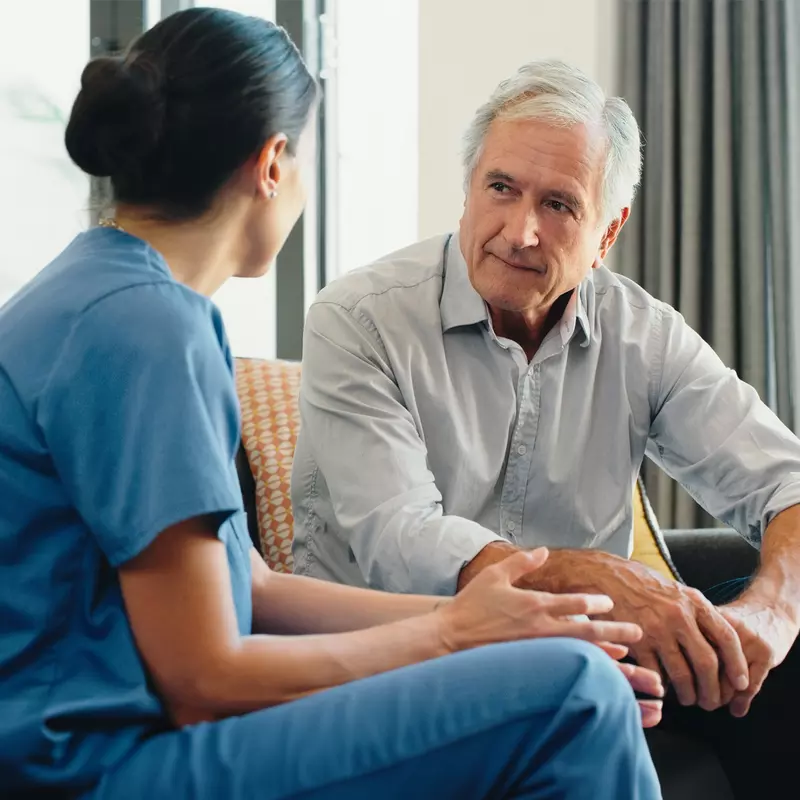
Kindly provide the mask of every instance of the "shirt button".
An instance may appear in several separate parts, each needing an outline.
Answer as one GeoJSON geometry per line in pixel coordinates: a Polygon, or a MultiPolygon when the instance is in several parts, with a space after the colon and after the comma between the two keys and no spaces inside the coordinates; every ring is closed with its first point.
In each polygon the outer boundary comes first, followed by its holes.
{"type": "Polygon", "coordinates": [[[507,530],[511,532],[515,531],[516,525],[514,521],[509,521],[506,526],[507,530]]]}
{"type": "Polygon", "coordinates": [[[525,455],[527,449],[526,445],[522,444],[518,446],[517,451],[519,455],[525,455]]]}

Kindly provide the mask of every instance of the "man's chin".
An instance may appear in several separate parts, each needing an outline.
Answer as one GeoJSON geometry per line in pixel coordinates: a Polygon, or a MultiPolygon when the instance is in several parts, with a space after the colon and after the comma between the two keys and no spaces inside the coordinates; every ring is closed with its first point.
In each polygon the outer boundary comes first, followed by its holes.
{"type": "Polygon", "coordinates": [[[482,295],[484,300],[492,309],[512,313],[522,313],[528,311],[541,305],[543,300],[543,295],[539,292],[522,294],[514,291],[496,291],[494,292],[487,292],[486,295],[482,295]]]}
{"type": "Polygon", "coordinates": [[[547,296],[547,285],[541,280],[541,276],[531,275],[522,270],[516,270],[514,274],[509,274],[511,270],[505,270],[503,275],[493,274],[494,280],[488,280],[480,281],[475,287],[478,292],[489,305],[494,308],[512,312],[527,310],[534,308],[541,304],[547,296]]]}

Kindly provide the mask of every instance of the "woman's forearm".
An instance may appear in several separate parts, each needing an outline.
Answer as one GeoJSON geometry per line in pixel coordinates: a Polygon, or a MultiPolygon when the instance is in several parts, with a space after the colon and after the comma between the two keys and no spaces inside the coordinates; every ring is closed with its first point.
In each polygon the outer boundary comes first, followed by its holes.
{"type": "Polygon", "coordinates": [[[264,572],[259,569],[253,580],[253,633],[297,634],[336,633],[363,629],[429,613],[440,603],[447,602],[446,598],[387,593],[344,586],[301,576],[264,572]]]}
{"type": "Polygon", "coordinates": [[[185,701],[195,712],[197,718],[211,719],[236,715],[280,704],[342,684],[447,654],[448,650],[439,631],[438,614],[428,614],[374,628],[347,633],[300,636],[277,636],[255,635],[242,638],[238,646],[219,660],[213,669],[207,669],[185,701]]]}

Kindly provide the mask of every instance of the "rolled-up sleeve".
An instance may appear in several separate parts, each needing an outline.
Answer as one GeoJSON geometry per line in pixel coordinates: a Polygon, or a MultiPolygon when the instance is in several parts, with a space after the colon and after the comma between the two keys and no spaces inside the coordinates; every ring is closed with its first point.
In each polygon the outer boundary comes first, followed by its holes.
{"type": "Polygon", "coordinates": [[[755,545],[760,545],[764,531],[776,514],[800,502],[800,441],[761,400],[754,388],[740,380],[734,371],[725,367],[717,355],[673,308],[663,305],[660,310],[659,340],[657,344],[660,355],[654,362],[651,386],[653,416],[647,453],[674,478],[712,515],[735,528],[755,545]]]}
{"type": "Polygon", "coordinates": [[[346,539],[366,582],[372,587],[397,592],[454,594],[460,569],[492,541],[503,541],[498,535],[473,521],[444,513],[441,496],[428,465],[426,446],[404,401],[375,325],[358,311],[325,301],[314,304],[307,319],[304,342],[304,364],[300,404],[303,430],[329,492],[337,526],[346,539]]]}

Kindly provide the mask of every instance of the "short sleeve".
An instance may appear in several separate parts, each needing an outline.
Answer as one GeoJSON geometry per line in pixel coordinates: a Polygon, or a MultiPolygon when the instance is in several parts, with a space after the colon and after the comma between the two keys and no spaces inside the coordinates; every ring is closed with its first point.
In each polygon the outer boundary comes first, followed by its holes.
{"type": "Polygon", "coordinates": [[[239,412],[232,371],[219,313],[211,302],[180,285],[166,282],[125,288],[97,302],[78,317],[55,362],[37,408],[37,417],[57,472],[78,513],[91,530],[113,567],[139,554],[161,531],[179,522],[201,515],[219,515],[220,523],[241,509],[241,496],[232,466],[239,440],[239,412]]]}

